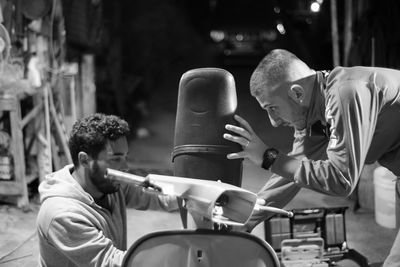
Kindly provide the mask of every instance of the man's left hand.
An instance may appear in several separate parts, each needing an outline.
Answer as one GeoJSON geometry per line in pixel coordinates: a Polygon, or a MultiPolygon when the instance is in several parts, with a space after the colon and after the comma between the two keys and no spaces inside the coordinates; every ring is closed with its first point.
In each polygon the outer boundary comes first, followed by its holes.
{"type": "Polygon", "coordinates": [[[232,124],[226,124],[225,127],[228,130],[236,134],[237,135],[233,135],[229,133],[225,133],[223,136],[224,139],[237,143],[242,146],[243,150],[239,152],[227,154],[227,159],[233,159],[246,158],[253,162],[256,166],[261,166],[263,159],[263,154],[268,147],[265,144],[257,135],[247,121],[238,115],[234,115],[235,120],[238,121],[240,126],[230,125],[232,124]]]}

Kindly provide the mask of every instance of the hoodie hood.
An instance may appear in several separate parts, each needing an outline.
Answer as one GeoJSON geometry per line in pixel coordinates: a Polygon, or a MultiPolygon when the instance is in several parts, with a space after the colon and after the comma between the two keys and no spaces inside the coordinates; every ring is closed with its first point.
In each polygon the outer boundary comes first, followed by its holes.
{"type": "Polygon", "coordinates": [[[78,182],[73,178],[71,174],[74,169],[74,165],[68,165],[63,168],[46,176],[39,186],[40,202],[43,203],[47,199],[53,197],[60,197],[71,198],[76,199],[90,205],[94,203],[94,200],[91,195],[84,191],[78,182]]]}

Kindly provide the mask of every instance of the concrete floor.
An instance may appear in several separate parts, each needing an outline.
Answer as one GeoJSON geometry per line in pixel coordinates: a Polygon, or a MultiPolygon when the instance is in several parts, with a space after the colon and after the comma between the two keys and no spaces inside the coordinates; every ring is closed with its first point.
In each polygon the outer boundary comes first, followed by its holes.
{"type": "MultiPolygon", "coordinates": [[[[179,79],[175,79],[171,82],[176,88],[172,90],[159,91],[157,98],[153,99],[150,105],[150,113],[143,123],[150,133],[147,137],[134,140],[130,143],[130,163],[133,168],[140,168],[152,173],[161,172],[171,172],[172,168],[171,157],[173,142],[177,89],[179,79]]],[[[352,209],[354,204],[352,200],[341,198],[329,197],[303,189],[296,198],[287,208],[335,207],[340,206],[346,206],[350,207],[346,212],[346,230],[348,246],[356,250],[368,258],[370,263],[377,267],[383,261],[388,253],[397,231],[380,226],[375,222],[373,210],[366,208],[362,208],[355,214],[352,209]]],[[[31,201],[31,211],[26,212],[9,205],[0,205],[0,266],[36,266],[38,253],[37,238],[35,231],[35,220],[39,205],[35,196],[31,201]]],[[[239,105],[238,113],[248,119],[256,131],[265,138],[275,137],[277,147],[287,149],[291,142],[284,141],[291,137],[291,132],[286,130],[274,129],[266,122],[267,116],[260,110],[255,102],[248,94],[247,83],[250,72],[241,70],[230,70],[236,79],[239,105]]],[[[128,210],[128,240],[130,244],[145,234],[158,230],[173,229],[178,229],[182,228],[179,215],[175,213],[165,213],[161,212],[128,210]]],[[[263,185],[270,173],[256,168],[248,162],[244,162],[243,187],[255,192],[263,185]]],[[[261,226],[256,228],[253,233],[261,238],[265,237],[261,226]]],[[[368,200],[371,196],[363,198],[368,200]]]]}

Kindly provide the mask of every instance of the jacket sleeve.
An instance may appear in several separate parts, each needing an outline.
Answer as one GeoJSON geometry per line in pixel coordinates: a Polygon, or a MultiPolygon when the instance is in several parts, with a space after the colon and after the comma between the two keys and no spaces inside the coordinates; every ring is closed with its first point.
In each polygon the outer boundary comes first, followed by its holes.
{"type": "Polygon", "coordinates": [[[329,142],[326,152],[327,156],[327,160],[319,160],[303,159],[294,176],[294,181],[302,186],[327,194],[341,196],[349,195],[353,191],[356,186],[363,167],[368,150],[372,140],[376,124],[377,116],[379,110],[378,97],[369,83],[361,81],[351,81],[342,83],[340,87],[332,89],[327,98],[325,115],[328,123],[331,125],[329,142]]]}
{"type": "MultiPolygon", "coordinates": [[[[266,205],[275,207],[282,208],[290,202],[294,198],[301,188],[299,185],[292,180],[285,178],[273,173],[261,190],[257,194],[258,198],[262,198],[266,201],[266,205]]],[[[315,134],[310,134],[305,130],[301,131],[295,131],[294,136],[294,140],[292,150],[288,155],[298,159],[326,159],[326,149],[328,141],[325,135],[315,134]]],[[[246,230],[252,230],[256,225],[274,215],[275,213],[260,211],[254,211],[250,219],[246,225],[246,230]]]]}
{"type": "Polygon", "coordinates": [[[82,266],[95,267],[99,266],[110,267],[114,267],[121,266],[125,252],[116,248],[111,240],[104,236],[103,232],[93,225],[87,217],[79,214],[68,212],[63,212],[55,216],[49,225],[46,236],[49,243],[56,247],[58,251],[62,251],[63,254],[78,266],[82,266]]]}
{"type": "Polygon", "coordinates": [[[126,202],[127,207],[132,208],[139,210],[162,210],[170,212],[178,210],[178,206],[177,197],[163,194],[156,191],[146,189],[142,187],[133,185],[126,186],[126,188],[124,193],[126,197],[126,202]]]}

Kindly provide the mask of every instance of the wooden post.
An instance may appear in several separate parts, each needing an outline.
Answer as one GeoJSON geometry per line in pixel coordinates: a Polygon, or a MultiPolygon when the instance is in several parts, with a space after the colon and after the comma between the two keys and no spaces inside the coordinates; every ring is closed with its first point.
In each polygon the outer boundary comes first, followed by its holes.
{"type": "Polygon", "coordinates": [[[371,65],[372,67],[375,66],[375,37],[372,37],[371,40],[371,65]]]}
{"type": "Polygon", "coordinates": [[[81,66],[81,77],[82,87],[81,85],[82,93],[82,97],[81,116],[83,117],[91,114],[96,112],[96,95],[95,76],[94,55],[88,54],[83,56],[81,66]]]}
{"type": "Polygon", "coordinates": [[[61,112],[63,119],[63,124],[65,128],[67,135],[71,132],[72,126],[75,122],[77,118],[77,106],[79,106],[79,100],[76,95],[76,86],[80,83],[76,81],[79,77],[79,64],[76,62],[71,62],[67,63],[63,63],[63,69],[65,69],[65,74],[63,78],[58,81],[58,89],[60,100],[59,102],[62,103],[61,112]]]}
{"type": "Polygon", "coordinates": [[[352,17],[353,9],[353,1],[351,0],[346,0],[345,3],[345,17],[344,38],[344,61],[343,65],[345,66],[349,66],[349,58],[352,42],[352,38],[353,36],[352,31],[352,27],[353,15],[352,17]]]}
{"type": "Polygon", "coordinates": [[[126,101],[126,90],[123,86],[122,77],[123,79],[122,70],[122,39],[121,37],[122,33],[121,29],[123,29],[122,20],[120,19],[122,11],[121,6],[118,2],[114,2],[110,5],[110,9],[112,19],[110,23],[110,28],[112,31],[112,38],[110,43],[110,47],[107,58],[108,69],[108,73],[110,76],[110,88],[113,92],[115,96],[115,100],[117,105],[117,113],[122,116],[125,116],[127,112],[126,101]]]}
{"type": "Polygon", "coordinates": [[[38,155],[40,162],[39,166],[40,178],[43,179],[45,175],[49,174],[53,171],[52,167],[52,163],[51,140],[50,118],[49,103],[49,91],[48,84],[43,85],[44,110],[44,119],[45,123],[44,127],[45,137],[46,142],[44,146],[43,144],[42,151],[38,155]]]}
{"type": "Polygon", "coordinates": [[[332,0],[330,1],[331,5],[331,27],[332,45],[333,63],[333,67],[340,65],[339,43],[338,29],[337,18],[337,5],[336,0],[332,0]]]}
{"type": "Polygon", "coordinates": [[[70,95],[69,100],[70,105],[71,109],[71,113],[69,119],[66,123],[68,134],[72,129],[72,127],[75,122],[77,118],[76,102],[76,79],[77,75],[73,75],[68,85],[69,95],[70,95]]]}
{"type": "Polygon", "coordinates": [[[52,117],[54,126],[60,142],[68,164],[72,164],[72,160],[67,142],[68,138],[63,122],[59,119],[59,115],[56,110],[54,103],[53,97],[51,92],[51,88],[49,88],[49,110],[51,117],[52,117]]]}

